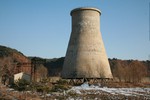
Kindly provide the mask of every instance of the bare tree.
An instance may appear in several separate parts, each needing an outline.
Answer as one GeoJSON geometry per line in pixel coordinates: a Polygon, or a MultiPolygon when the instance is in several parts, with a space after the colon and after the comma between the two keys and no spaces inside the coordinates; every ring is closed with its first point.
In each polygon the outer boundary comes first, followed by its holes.
{"type": "Polygon", "coordinates": [[[132,61],[129,65],[130,69],[131,81],[131,82],[135,82],[133,83],[137,82],[141,82],[142,78],[146,76],[147,72],[146,68],[141,62],[137,61],[132,61]]]}
{"type": "Polygon", "coordinates": [[[115,66],[113,70],[113,72],[114,76],[118,78],[120,83],[121,82],[124,80],[125,72],[125,68],[123,62],[124,61],[118,60],[116,61],[114,66],[115,66]]]}
{"type": "Polygon", "coordinates": [[[42,80],[42,79],[47,78],[48,72],[47,68],[43,65],[41,64],[37,67],[36,71],[37,79],[42,80]]]}

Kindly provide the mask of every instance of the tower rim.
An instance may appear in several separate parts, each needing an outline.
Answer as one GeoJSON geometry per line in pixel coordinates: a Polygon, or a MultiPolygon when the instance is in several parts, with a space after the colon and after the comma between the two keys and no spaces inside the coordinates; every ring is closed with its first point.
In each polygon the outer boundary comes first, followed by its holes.
{"type": "Polygon", "coordinates": [[[92,7],[80,7],[73,9],[70,13],[71,17],[73,13],[77,11],[86,10],[90,10],[97,11],[101,16],[101,12],[98,8],[92,7]]]}

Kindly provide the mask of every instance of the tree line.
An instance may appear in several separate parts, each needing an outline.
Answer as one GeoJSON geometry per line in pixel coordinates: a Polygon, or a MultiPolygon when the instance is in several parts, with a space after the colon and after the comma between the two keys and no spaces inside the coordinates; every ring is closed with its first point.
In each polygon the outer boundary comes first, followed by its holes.
{"type": "MultiPolygon", "coordinates": [[[[111,69],[114,79],[116,79],[120,82],[132,82],[134,83],[141,82],[143,78],[148,77],[150,78],[150,61],[146,60],[148,61],[129,60],[123,60],[112,58],[114,59],[109,59],[109,61],[111,69]]],[[[61,74],[62,66],[63,68],[64,57],[60,58],[51,60],[47,59],[46,58],[45,63],[41,64],[36,64],[35,76],[36,80],[43,80],[41,79],[46,78],[52,76],[60,76],[61,74]]],[[[9,76],[10,76],[10,73],[13,74],[13,66],[9,66],[9,63],[13,61],[12,59],[8,59],[7,57],[6,63],[7,61],[7,65],[6,65],[1,62],[0,63],[0,78],[2,77],[2,73],[4,76],[5,74],[9,76]]],[[[43,61],[42,57],[41,59],[37,58],[36,59],[43,61]]]]}
{"type": "MultiPolygon", "coordinates": [[[[112,58],[114,59],[109,59],[109,61],[111,69],[114,79],[116,79],[120,82],[130,82],[137,83],[142,82],[142,81],[145,77],[149,77],[150,79],[150,61],[146,60],[148,61],[131,60],[123,60],[112,58]]],[[[59,58],[49,62],[50,61],[46,62],[43,66],[42,64],[43,67],[39,67],[37,68],[37,72],[38,76],[42,78],[41,76],[46,76],[46,72],[47,74],[47,76],[60,76],[61,74],[62,66],[63,68],[64,57],[60,58],[59,58]]]]}
{"type": "Polygon", "coordinates": [[[134,83],[141,82],[143,78],[148,77],[150,77],[150,61],[146,61],[130,60],[123,60],[113,59],[109,59],[110,64],[112,72],[114,78],[116,78],[120,81],[118,82],[132,82],[134,83]]]}

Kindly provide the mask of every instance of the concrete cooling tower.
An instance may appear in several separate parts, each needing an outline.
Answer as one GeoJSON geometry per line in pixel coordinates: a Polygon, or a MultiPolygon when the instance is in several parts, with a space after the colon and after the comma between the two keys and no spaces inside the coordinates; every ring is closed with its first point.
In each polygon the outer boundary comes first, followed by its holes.
{"type": "Polygon", "coordinates": [[[72,30],[69,43],[68,46],[62,72],[61,74],[62,78],[69,79],[91,78],[112,78],[112,74],[110,68],[104,45],[101,34],[100,29],[100,17],[101,13],[99,9],[86,7],[84,8],[77,8],[71,11],[72,21],[72,30]]]}

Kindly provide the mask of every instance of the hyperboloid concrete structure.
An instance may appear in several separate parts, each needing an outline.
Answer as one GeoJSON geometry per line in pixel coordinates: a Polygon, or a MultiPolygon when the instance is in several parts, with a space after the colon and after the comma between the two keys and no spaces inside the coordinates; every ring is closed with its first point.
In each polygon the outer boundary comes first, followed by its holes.
{"type": "Polygon", "coordinates": [[[61,77],[67,79],[79,79],[83,78],[90,79],[97,78],[95,79],[104,78],[112,78],[112,75],[110,67],[106,53],[100,30],[100,17],[101,13],[99,9],[88,7],[84,7],[82,8],[77,8],[72,10],[70,14],[71,14],[72,18],[72,30],[69,43],[68,46],[62,72],[61,77]]]}

